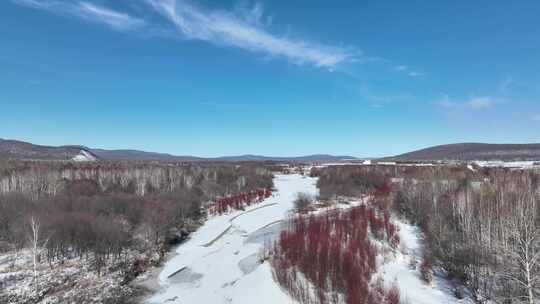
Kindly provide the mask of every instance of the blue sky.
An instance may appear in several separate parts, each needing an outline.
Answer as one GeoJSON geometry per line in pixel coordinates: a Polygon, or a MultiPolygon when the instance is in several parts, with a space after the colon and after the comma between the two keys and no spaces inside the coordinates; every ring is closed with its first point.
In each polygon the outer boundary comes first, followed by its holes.
{"type": "Polygon", "coordinates": [[[432,145],[456,142],[540,142],[540,1],[444,1],[326,1],[318,0],[274,1],[96,0],[75,1],[53,0],[9,0],[0,2],[0,101],[1,137],[52,145],[79,144],[102,148],[131,148],[185,155],[213,156],[251,153],[277,156],[328,153],[361,156],[378,156],[395,154],[432,145]]]}

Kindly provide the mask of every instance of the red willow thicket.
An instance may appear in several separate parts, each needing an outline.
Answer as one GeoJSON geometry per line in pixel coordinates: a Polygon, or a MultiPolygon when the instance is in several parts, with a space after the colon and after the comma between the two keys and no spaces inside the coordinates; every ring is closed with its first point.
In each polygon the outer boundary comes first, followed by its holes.
{"type": "Polygon", "coordinates": [[[272,191],[269,189],[259,189],[251,191],[236,193],[225,197],[219,198],[208,206],[208,210],[209,214],[214,215],[221,215],[228,212],[232,209],[237,210],[243,209],[245,206],[249,206],[252,204],[259,203],[272,195],[272,191]]]}
{"type": "Polygon", "coordinates": [[[399,238],[396,227],[391,221],[388,212],[368,206],[360,206],[349,209],[329,211],[321,215],[301,215],[291,218],[288,223],[288,228],[282,232],[278,240],[270,251],[274,275],[278,282],[288,291],[291,296],[302,303],[340,303],[344,300],[347,304],[378,303],[399,303],[399,292],[396,287],[387,292],[382,288],[370,288],[371,278],[376,271],[376,258],[379,248],[370,241],[370,236],[383,242],[388,242],[394,249],[399,245],[399,238]]]}

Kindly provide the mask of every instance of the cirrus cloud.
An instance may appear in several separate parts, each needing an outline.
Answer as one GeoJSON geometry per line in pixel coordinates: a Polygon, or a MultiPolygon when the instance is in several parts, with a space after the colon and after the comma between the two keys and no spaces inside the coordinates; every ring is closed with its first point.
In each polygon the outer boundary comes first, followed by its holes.
{"type": "Polygon", "coordinates": [[[187,1],[179,0],[145,0],[149,5],[175,25],[180,34],[189,39],[205,41],[217,45],[231,46],[250,51],[263,53],[267,55],[285,58],[296,64],[310,64],[320,67],[332,69],[341,63],[358,60],[361,52],[338,46],[330,46],[277,35],[270,32],[261,21],[263,17],[262,7],[258,4],[251,10],[245,10],[241,13],[237,13],[218,10],[208,10],[187,1]]]}
{"type": "Polygon", "coordinates": [[[10,0],[17,4],[36,9],[44,10],[59,14],[71,16],[92,22],[104,24],[115,30],[123,31],[134,30],[143,27],[146,23],[145,21],[139,18],[135,17],[123,12],[119,12],[109,8],[104,7],[85,1],[74,1],[42,0],[10,0]]]}
{"type": "MultiPolygon", "coordinates": [[[[115,8],[123,7],[123,11],[104,6],[105,1],[85,0],[10,0],[16,4],[35,9],[47,11],[55,14],[72,17],[95,23],[103,24],[116,31],[140,31],[146,34],[169,37],[173,36],[194,40],[204,41],[214,45],[232,47],[275,58],[280,58],[297,65],[309,65],[333,71],[339,67],[345,68],[342,64],[348,63],[355,64],[360,64],[377,61],[377,57],[367,57],[358,49],[341,45],[320,43],[299,37],[276,33],[272,25],[273,19],[265,15],[262,4],[258,3],[251,5],[238,5],[232,10],[225,10],[205,8],[189,0],[138,0],[126,5],[115,5],[115,8]],[[139,9],[143,7],[146,11],[139,9]]],[[[417,72],[406,70],[407,75],[414,77],[422,75],[417,72]]]]}

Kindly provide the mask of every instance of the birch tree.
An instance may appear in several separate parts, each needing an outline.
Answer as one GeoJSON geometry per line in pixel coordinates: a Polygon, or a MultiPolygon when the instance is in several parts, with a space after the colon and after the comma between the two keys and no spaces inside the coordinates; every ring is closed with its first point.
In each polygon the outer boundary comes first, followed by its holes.
{"type": "Polygon", "coordinates": [[[519,303],[535,304],[536,289],[540,280],[540,231],[537,221],[537,201],[532,192],[527,192],[519,195],[515,204],[512,212],[505,222],[505,228],[508,237],[499,245],[501,256],[502,267],[498,276],[503,280],[505,284],[510,285],[516,292],[512,294],[506,294],[499,297],[504,301],[511,301],[519,303]]]}
{"type": "Polygon", "coordinates": [[[41,233],[42,235],[40,222],[38,218],[32,215],[29,220],[29,232],[28,239],[30,243],[32,255],[33,267],[33,272],[34,290],[36,297],[39,293],[38,274],[38,266],[40,259],[41,252],[47,241],[41,239],[41,233]]]}

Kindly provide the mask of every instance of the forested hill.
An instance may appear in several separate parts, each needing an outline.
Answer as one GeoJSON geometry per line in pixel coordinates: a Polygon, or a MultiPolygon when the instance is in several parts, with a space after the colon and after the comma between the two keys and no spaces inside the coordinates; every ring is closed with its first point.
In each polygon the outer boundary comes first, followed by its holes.
{"type": "Polygon", "coordinates": [[[36,145],[31,143],[15,140],[0,139],[0,159],[25,160],[68,160],[76,158],[83,150],[87,155],[88,159],[95,159],[96,157],[90,152],[88,148],[80,146],[57,146],[59,147],[40,145],[36,145]]]}
{"type": "Polygon", "coordinates": [[[126,149],[109,150],[103,149],[95,149],[80,145],[58,146],[44,146],[16,140],[6,140],[0,138],[0,160],[64,160],[87,161],[101,160],[108,161],[154,161],[177,162],[229,161],[281,161],[304,162],[323,161],[328,162],[355,159],[353,156],[340,156],[325,154],[317,154],[291,157],[287,156],[276,157],[268,156],[246,154],[242,155],[211,157],[202,157],[186,155],[174,155],[170,154],[126,149]]]}
{"type": "Polygon", "coordinates": [[[457,144],[453,144],[436,146],[423,149],[388,158],[394,160],[461,160],[465,161],[476,160],[494,160],[513,161],[540,160],[540,144],[494,144],[472,143],[461,143],[457,144]]]}

